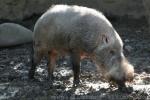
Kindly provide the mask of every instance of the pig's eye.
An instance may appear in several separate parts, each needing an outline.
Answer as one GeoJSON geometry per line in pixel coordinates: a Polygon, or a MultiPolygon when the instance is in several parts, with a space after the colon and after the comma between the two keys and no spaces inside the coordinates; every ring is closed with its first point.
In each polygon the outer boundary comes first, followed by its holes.
{"type": "Polygon", "coordinates": [[[110,54],[113,55],[115,54],[115,51],[114,50],[110,50],[110,54]]]}

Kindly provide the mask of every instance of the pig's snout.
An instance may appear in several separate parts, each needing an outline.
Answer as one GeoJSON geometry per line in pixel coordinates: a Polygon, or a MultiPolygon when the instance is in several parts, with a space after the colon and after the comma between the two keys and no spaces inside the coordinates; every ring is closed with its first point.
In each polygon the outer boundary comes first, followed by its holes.
{"type": "Polygon", "coordinates": [[[124,72],[125,74],[125,81],[130,82],[132,82],[134,78],[134,67],[130,64],[126,64],[122,67],[126,67],[122,70],[126,71],[124,72]]]}
{"type": "Polygon", "coordinates": [[[132,65],[126,61],[122,61],[124,62],[121,62],[120,66],[113,66],[111,70],[110,68],[110,72],[109,70],[108,73],[105,74],[105,77],[110,81],[116,82],[118,85],[123,84],[125,84],[125,82],[132,82],[134,77],[134,69],[132,65]]]}

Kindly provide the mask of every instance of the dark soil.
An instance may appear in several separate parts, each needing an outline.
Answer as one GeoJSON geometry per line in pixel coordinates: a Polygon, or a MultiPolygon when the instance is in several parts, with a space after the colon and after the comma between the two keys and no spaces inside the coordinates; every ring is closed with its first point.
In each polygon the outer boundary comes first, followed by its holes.
{"type": "MultiPolygon", "coordinates": [[[[70,61],[68,57],[62,58],[57,61],[56,69],[54,73],[55,79],[52,87],[49,83],[46,79],[47,75],[46,64],[46,60],[43,59],[37,68],[35,77],[40,81],[28,81],[28,71],[30,67],[31,55],[31,50],[32,44],[26,44],[8,48],[1,48],[0,51],[0,100],[6,100],[4,99],[11,100],[102,100],[100,99],[109,100],[141,100],[150,99],[150,35],[148,31],[148,27],[147,23],[144,19],[136,20],[125,18],[119,18],[116,20],[112,20],[113,25],[118,32],[122,38],[124,42],[124,52],[129,61],[135,66],[135,77],[133,83],[128,84],[134,89],[129,93],[121,92],[115,87],[110,87],[108,82],[103,79],[96,69],[95,65],[88,59],[83,60],[81,63],[81,73],[80,77],[81,83],[79,87],[73,88],[72,83],[73,76],[70,61]]],[[[30,23],[30,28],[33,29],[33,22],[25,21],[23,25],[28,26],[30,23]]]]}

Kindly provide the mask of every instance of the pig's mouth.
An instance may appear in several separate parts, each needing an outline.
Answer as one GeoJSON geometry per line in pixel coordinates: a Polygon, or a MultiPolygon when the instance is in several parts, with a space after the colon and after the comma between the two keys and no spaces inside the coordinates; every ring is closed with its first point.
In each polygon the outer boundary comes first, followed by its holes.
{"type": "Polygon", "coordinates": [[[112,68],[106,71],[108,72],[104,74],[106,79],[110,82],[116,83],[118,86],[119,87],[124,87],[126,82],[132,82],[134,77],[134,71],[133,67],[130,63],[126,62],[124,62],[118,65],[120,66],[115,65],[117,64],[113,64],[112,68]]]}

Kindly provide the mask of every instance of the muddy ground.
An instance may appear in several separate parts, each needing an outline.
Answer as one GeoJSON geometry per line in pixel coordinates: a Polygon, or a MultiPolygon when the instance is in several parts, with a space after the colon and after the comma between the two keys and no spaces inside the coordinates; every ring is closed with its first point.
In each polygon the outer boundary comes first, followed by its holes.
{"type": "MultiPolygon", "coordinates": [[[[68,57],[62,58],[57,61],[56,69],[54,73],[55,79],[53,86],[50,86],[48,81],[46,81],[47,74],[46,65],[46,60],[43,59],[37,68],[35,77],[40,81],[28,81],[28,71],[30,67],[30,61],[31,49],[32,43],[17,46],[8,48],[1,48],[0,51],[0,100],[6,100],[4,99],[11,100],[99,100],[103,99],[108,100],[141,100],[150,99],[150,35],[148,32],[148,27],[147,23],[145,19],[135,20],[127,18],[118,18],[116,19],[110,19],[116,29],[122,38],[124,42],[124,52],[126,56],[129,60],[135,67],[135,77],[133,83],[128,84],[134,89],[129,93],[125,93],[121,92],[115,87],[109,87],[109,83],[103,79],[99,73],[96,69],[95,65],[88,59],[83,60],[81,63],[81,73],[80,77],[81,83],[77,88],[72,88],[72,80],[73,78],[71,65],[68,57]]],[[[23,21],[23,25],[32,29],[34,24],[33,25],[32,19],[28,21],[23,21]]]]}

